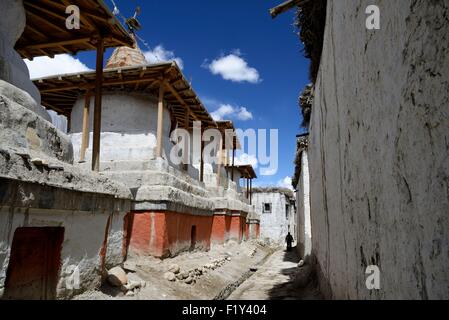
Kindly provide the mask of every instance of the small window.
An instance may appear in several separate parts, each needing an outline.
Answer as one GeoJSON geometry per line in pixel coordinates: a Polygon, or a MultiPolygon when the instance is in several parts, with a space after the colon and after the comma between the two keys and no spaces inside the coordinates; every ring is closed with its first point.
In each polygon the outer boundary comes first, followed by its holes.
{"type": "Polygon", "coordinates": [[[286,204],[285,208],[286,212],[285,210],[286,216],[286,220],[289,220],[289,216],[290,206],[287,204],[286,204]]]}
{"type": "Polygon", "coordinates": [[[272,208],[271,203],[264,203],[263,206],[263,213],[270,213],[272,212],[272,208]]]}

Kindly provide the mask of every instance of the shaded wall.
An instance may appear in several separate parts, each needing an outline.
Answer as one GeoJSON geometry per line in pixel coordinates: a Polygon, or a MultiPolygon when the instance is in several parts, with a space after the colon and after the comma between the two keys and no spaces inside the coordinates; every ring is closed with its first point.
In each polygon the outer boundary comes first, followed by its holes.
{"type": "Polygon", "coordinates": [[[311,254],[312,246],[311,220],[310,211],[310,190],[309,167],[307,151],[303,151],[301,155],[301,170],[296,193],[297,213],[297,234],[296,236],[298,240],[297,247],[299,253],[302,258],[311,254]]]}
{"type": "MultiPolygon", "coordinates": [[[[57,259],[59,270],[55,270],[57,277],[57,287],[54,288],[56,297],[61,298],[66,298],[90,289],[94,289],[100,286],[105,268],[117,265],[123,262],[122,246],[123,236],[123,217],[130,207],[130,201],[117,199],[112,196],[81,192],[0,178],[0,231],[0,294],[0,298],[5,291],[5,283],[11,255],[13,240],[17,230],[31,228],[59,228],[63,229],[59,257],[54,256],[54,252],[48,248],[44,250],[46,255],[51,259],[57,259]]],[[[20,247],[22,251],[26,250],[37,253],[39,247],[31,240],[20,247]]],[[[32,266],[33,260],[21,260],[21,264],[32,266]]],[[[32,294],[25,290],[24,294],[32,294]]]]}
{"type": "Polygon", "coordinates": [[[381,30],[370,31],[365,28],[365,8],[373,1],[328,1],[326,25],[323,53],[315,91],[315,98],[312,112],[309,154],[310,155],[313,250],[318,262],[322,291],[330,298],[449,298],[449,253],[449,107],[449,25],[447,21],[449,10],[447,1],[402,0],[398,1],[376,0],[381,10],[381,30]],[[381,271],[381,290],[368,291],[365,284],[367,265],[378,265],[381,271]]]}

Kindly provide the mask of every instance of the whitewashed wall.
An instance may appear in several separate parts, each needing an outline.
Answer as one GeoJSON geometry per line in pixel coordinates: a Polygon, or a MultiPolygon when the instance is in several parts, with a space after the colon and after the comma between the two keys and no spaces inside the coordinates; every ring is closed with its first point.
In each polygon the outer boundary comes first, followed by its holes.
{"type": "Polygon", "coordinates": [[[292,214],[295,210],[293,206],[290,207],[289,218],[286,217],[286,206],[287,202],[284,194],[275,192],[271,193],[263,193],[255,192],[253,195],[253,203],[255,206],[255,211],[260,214],[260,239],[268,239],[273,242],[281,244],[285,244],[285,237],[287,236],[289,229],[288,230],[289,224],[291,233],[294,237],[294,226],[296,225],[295,218],[292,214]],[[271,203],[272,210],[271,213],[264,213],[263,206],[264,203],[271,203]]]}
{"type": "MultiPolygon", "coordinates": [[[[102,162],[113,161],[142,161],[154,159],[157,138],[157,120],[158,114],[157,101],[148,95],[115,93],[109,93],[105,92],[102,99],[102,119],[101,150],[100,158],[102,162]]],[[[75,103],[71,117],[71,135],[74,148],[75,161],[79,161],[82,136],[82,125],[84,102],[84,98],[82,97],[75,103]]],[[[170,152],[172,145],[169,135],[171,126],[170,114],[168,109],[164,107],[164,114],[163,123],[164,127],[163,136],[163,142],[164,152],[166,159],[170,152]]],[[[90,134],[89,143],[89,147],[86,153],[86,160],[90,161],[92,152],[92,139],[93,125],[94,99],[92,96],[91,103],[89,120],[89,130],[90,134]]]]}
{"type": "Polygon", "coordinates": [[[399,1],[381,0],[375,1],[381,11],[381,30],[370,31],[365,28],[365,8],[374,1],[351,0],[347,1],[328,1],[324,47],[315,92],[311,123],[309,155],[311,175],[311,204],[313,251],[317,258],[322,290],[328,297],[358,299],[427,299],[449,299],[449,294],[449,107],[449,1],[403,0],[399,1]],[[366,283],[366,265],[377,265],[381,270],[380,290],[367,290],[366,283]]]}
{"type": "Polygon", "coordinates": [[[307,151],[304,150],[301,155],[301,171],[298,184],[296,189],[297,219],[297,227],[298,251],[302,257],[310,255],[312,248],[312,241],[310,209],[310,190],[309,167],[307,151]]]}

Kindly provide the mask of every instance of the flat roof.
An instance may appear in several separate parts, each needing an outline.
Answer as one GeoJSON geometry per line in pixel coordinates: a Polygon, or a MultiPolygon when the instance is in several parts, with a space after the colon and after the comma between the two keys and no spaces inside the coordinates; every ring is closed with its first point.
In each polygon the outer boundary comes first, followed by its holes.
{"type": "Polygon", "coordinates": [[[52,57],[57,54],[75,54],[79,51],[96,50],[96,40],[101,36],[104,40],[104,47],[133,46],[133,40],[129,34],[116,17],[111,13],[109,9],[102,0],[78,0],[74,1],[63,0],[59,1],[51,0],[23,0],[23,4],[26,12],[26,24],[25,29],[21,36],[16,43],[15,50],[24,58],[32,59],[39,56],[48,56],[52,57]],[[66,28],[66,20],[70,15],[65,13],[66,9],[68,5],[76,5],[80,10],[80,29],[70,29],[66,28]]]}
{"type": "MultiPolygon", "coordinates": [[[[242,178],[253,179],[257,178],[257,176],[252,165],[240,165],[238,166],[234,166],[234,169],[238,170],[241,174],[241,176],[242,178]]],[[[228,169],[232,168],[232,165],[229,165],[225,167],[228,169]]]]}
{"type": "MultiPolygon", "coordinates": [[[[165,81],[164,99],[168,102],[172,112],[178,123],[184,124],[186,119],[186,112],[189,112],[189,128],[193,126],[193,121],[201,121],[205,128],[212,127],[216,129],[217,125],[194,91],[190,84],[185,78],[177,64],[173,62],[165,62],[167,63],[150,64],[138,66],[104,69],[103,80],[103,90],[119,90],[125,92],[142,92],[157,96],[161,85],[165,81]]],[[[94,90],[96,75],[95,70],[78,73],[53,76],[32,80],[41,93],[42,105],[60,114],[69,115],[76,101],[89,90],[94,90]]]]}

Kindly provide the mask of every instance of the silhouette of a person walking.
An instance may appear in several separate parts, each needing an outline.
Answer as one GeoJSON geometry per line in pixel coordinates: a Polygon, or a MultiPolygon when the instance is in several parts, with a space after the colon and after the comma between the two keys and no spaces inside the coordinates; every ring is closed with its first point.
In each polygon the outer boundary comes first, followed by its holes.
{"type": "Polygon", "coordinates": [[[285,240],[287,244],[287,251],[291,251],[292,247],[292,243],[294,242],[293,236],[292,236],[289,231],[287,236],[285,240]]]}

